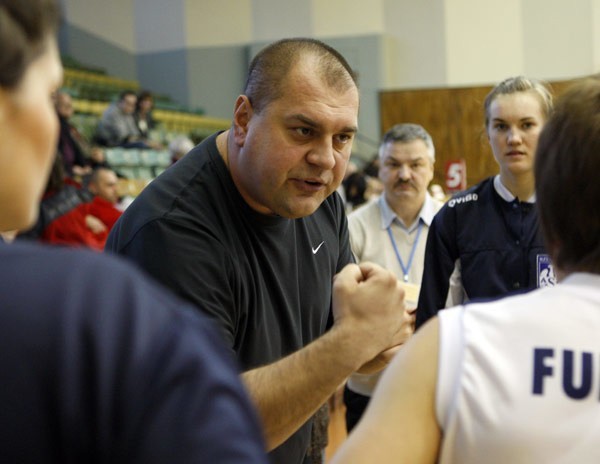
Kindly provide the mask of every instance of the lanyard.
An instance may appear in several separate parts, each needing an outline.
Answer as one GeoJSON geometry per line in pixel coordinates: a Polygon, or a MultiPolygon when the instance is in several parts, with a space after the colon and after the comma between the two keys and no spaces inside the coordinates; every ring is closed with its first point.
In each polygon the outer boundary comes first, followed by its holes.
{"type": "Polygon", "coordinates": [[[416,237],[411,250],[407,266],[405,266],[403,261],[401,257],[391,230],[391,223],[387,230],[389,236],[397,258],[403,272],[403,278],[404,282],[408,282],[408,275],[413,259],[415,251],[416,250],[422,228],[423,223],[419,219],[419,222],[416,237]]]}

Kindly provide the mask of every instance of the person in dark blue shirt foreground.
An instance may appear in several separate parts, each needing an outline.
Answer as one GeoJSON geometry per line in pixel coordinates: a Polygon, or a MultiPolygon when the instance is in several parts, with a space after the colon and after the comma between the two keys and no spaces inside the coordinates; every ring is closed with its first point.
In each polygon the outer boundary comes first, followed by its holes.
{"type": "MultiPolygon", "coordinates": [[[[211,322],[129,266],[109,257],[86,252],[43,247],[38,245],[0,243],[0,397],[0,462],[43,463],[97,462],[190,463],[266,463],[266,456],[257,417],[240,382],[237,369],[211,322]]],[[[51,96],[61,83],[62,71],[54,35],[59,17],[55,0],[0,0],[0,232],[26,229],[35,222],[39,203],[56,149],[58,124],[51,96]]]]}

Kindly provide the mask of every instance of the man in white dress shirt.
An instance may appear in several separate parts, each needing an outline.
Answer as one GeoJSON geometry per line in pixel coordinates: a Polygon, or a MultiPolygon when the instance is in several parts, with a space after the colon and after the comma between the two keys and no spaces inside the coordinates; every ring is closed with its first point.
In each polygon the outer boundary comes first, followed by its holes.
{"type": "MultiPolygon", "coordinates": [[[[407,307],[415,308],[423,271],[425,248],[429,226],[435,214],[443,205],[428,194],[428,187],[433,178],[435,157],[435,150],[431,136],[422,126],[415,124],[397,124],[384,134],[379,150],[379,176],[384,188],[383,194],[375,200],[353,212],[348,218],[351,247],[358,262],[368,261],[374,262],[395,273],[405,284],[407,307]]],[[[349,378],[344,393],[347,431],[352,430],[364,412],[380,374],[356,374],[349,378]]]]}

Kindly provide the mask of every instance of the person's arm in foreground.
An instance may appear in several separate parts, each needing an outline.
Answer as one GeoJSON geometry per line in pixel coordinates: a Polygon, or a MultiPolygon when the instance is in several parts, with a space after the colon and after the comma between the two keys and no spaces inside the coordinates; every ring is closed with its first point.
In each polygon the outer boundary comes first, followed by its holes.
{"type": "Polygon", "coordinates": [[[299,428],[328,398],[349,375],[390,347],[404,343],[412,332],[414,317],[405,310],[403,302],[404,293],[393,274],[373,264],[364,263],[359,266],[352,264],[347,266],[335,277],[333,285],[333,309],[335,321],[331,330],[304,348],[272,364],[245,372],[242,377],[262,419],[268,448],[272,449],[281,444],[299,428]]]}
{"type": "Polygon", "coordinates": [[[403,347],[388,368],[379,383],[364,416],[334,457],[332,464],[353,463],[351,464],[372,463],[384,464],[389,463],[435,463],[437,460],[441,436],[435,413],[435,393],[438,358],[438,319],[435,318],[414,335],[410,341],[403,347]]]}

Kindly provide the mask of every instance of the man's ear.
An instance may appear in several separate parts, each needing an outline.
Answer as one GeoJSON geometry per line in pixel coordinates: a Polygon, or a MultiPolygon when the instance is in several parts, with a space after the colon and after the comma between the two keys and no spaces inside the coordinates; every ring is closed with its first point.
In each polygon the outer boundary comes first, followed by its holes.
{"type": "Polygon", "coordinates": [[[235,103],[233,121],[233,135],[235,143],[239,146],[243,146],[249,129],[249,123],[253,114],[253,110],[249,98],[245,95],[239,95],[235,103]]]}

